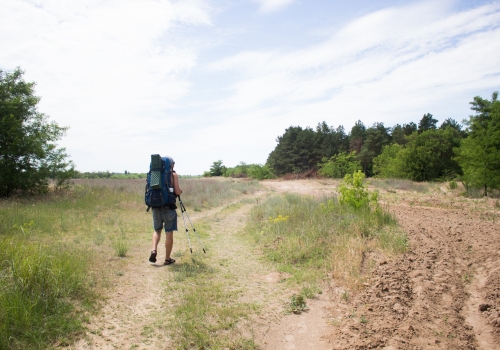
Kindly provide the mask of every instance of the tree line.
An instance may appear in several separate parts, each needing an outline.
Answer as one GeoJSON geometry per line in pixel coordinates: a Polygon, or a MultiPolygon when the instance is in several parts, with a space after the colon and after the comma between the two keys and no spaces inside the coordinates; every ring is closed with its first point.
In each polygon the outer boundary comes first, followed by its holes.
{"type": "Polygon", "coordinates": [[[399,178],[417,181],[434,181],[461,180],[467,189],[480,188],[485,196],[500,186],[500,101],[498,101],[498,92],[494,92],[490,100],[476,96],[470,104],[475,113],[461,123],[449,117],[438,126],[438,120],[430,113],[425,113],[417,123],[413,122],[387,127],[380,121],[367,128],[362,121],[358,120],[348,133],[342,125],[336,127],[330,126],[324,121],[318,124],[315,129],[309,127],[291,126],[276,139],[277,144],[268,157],[265,165],[241,163],[232,169],[224,166],[221,160],[214,162],[209,171],[205,172],[204,176],[214,176],[253,177],[258,179],[269,178],[294,173],[316,172],[324,176],[341,178],[360,169],[367,177],[399,178]]]}
{"type": "Polygon", "coordinates": [[[475,113],[463,121],[464,125],[450,118],[438,125],[438,121],[431,113],[424,114],[418,123],[398,124],[392,127],[385,127],[382,122],[378,122],[367,128],[359,119],[347,134],[343,126],[333,127],[324,122],[318,124],[316,128],[292,126],[285,130],[285,134],[278,136],[276,148],[270,153],[266,163],[274,174],[279,176],[289,173],[298,173],[314,170],[325,176],[340,177],[357,170],[362,170],[366,176],[373,176],[385,178],[402,178],[417,181],[428,181],[460,179],[467,188],[482,188],[484,196],[500,186],[500,101],[498,101],[498,92],[494,92],[490,100],[476,96],[470,104],[475,113]]]}

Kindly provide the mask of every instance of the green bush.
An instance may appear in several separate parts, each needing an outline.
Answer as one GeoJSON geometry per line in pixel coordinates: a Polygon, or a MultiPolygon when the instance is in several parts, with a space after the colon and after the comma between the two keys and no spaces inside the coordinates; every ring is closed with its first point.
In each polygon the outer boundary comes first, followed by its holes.
{"type": "Polygon", "coordinates": [[[356,171],[361,169],[360,163],[356,159],[356,153],[354,152],[348,153],[344,152],[340,152],[329,159],[325,158],[322,159],[322,163],[318,165],[319,167],[319,174],[330,177],[335,178],[343,178],[347,174],[352,173],[356,171]]]}
{"type": "Polygon", "coordinates": [[[376,208],[378,205],[378,193],[374,191],[371,195],[368,191],[363,185],[363,181],[366,176],[359,170],[351,175],[349,174],[344,177],[344,183],[340,186],[339,190],[340,194],[339,202],[350,206],[356,209],[367,207],[371,202],[376,208]]]}

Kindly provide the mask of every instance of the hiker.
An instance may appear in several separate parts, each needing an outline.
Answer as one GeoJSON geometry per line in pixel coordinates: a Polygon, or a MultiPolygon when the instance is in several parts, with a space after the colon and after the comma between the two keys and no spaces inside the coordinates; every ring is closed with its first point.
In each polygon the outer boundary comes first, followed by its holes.
{"type": "MultiPolygon", "coordinates": [[[[168,204],[162,207],[152,208],[152,213],[154,230],[152,238],[152,249],[149,261],[153,263],[157,261],[156,257],[157,255],[157,246],[160,241],[162,228],[165,230],[165,243],[166,253],[164,265],[169,265],[175,262],[170,256],[173,246],[173,230],[177,231],[177,214],[176,209],[177,207],[175,202],[172,204],[168,204]]],[[[166,157],[170,159],[171,181],[175,196],[179,196],[182,192],[179,186],[178,176],[173,169],[175,163],[171,157],[166,157]]]]}

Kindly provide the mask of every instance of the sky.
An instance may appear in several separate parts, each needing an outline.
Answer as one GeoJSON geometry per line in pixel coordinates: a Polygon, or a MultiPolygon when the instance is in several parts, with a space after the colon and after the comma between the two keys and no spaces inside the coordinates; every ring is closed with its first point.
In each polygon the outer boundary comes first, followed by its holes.
{"type": "Polygon", "coordinates": [[[151,153],[172,156],[179,175],[198,175],[208,170],[214,161],[222,160],[225,166],[234,167],[241,162],[263,164],[277,144],[276,139],[290,126],[313,127],[324,121],[331,127],[344,126],[347,133],[358,119],[368,128],[378,121],[387,127],[419,120],[429,112],[440,122],[450,117],[460,122],[472,114],[469,103],[476,95],[489,99],[493,91],[500,91],[500,1],[449,0],[431,1],[384,0],[175,0],[0,0],[0,70],[11,71],[18,67],[25,71],[24,80],[36,83],[36,95],[41,97],[38,110],[69,130],[57,145],[64,147],[79,171],[148,172],[151,153]]]}

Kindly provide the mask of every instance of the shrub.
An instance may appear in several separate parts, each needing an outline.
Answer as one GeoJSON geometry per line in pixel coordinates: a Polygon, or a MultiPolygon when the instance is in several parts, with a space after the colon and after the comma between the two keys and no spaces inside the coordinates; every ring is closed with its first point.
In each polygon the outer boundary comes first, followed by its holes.
{"type": "Polygon", "coordinates": [[[378,194],[379,193],[375,192],[370,195],[367,189],[363,186],[363,182],[365,175],[359,170],[351,175],[349,174],[344,177],[344,183],[340,186],[339,190],[340,194],[339,202],[342,204],[346,204],[356,209],[359,209],[368,206],[371,201],[376,207],[378,202],[377,203],[378,194]]]}
{"type": "Polygon", "coordinates": [[[360,163],[356,159],[356,153],[354,152],[349,153],[341,152],[328,159],[326,158],[322,159],[323,163],[319,164],[319,174],[330,177],[335,178],[343,178],[347,174],[352,173],[356,171],[361,169],[360,163]]]}

